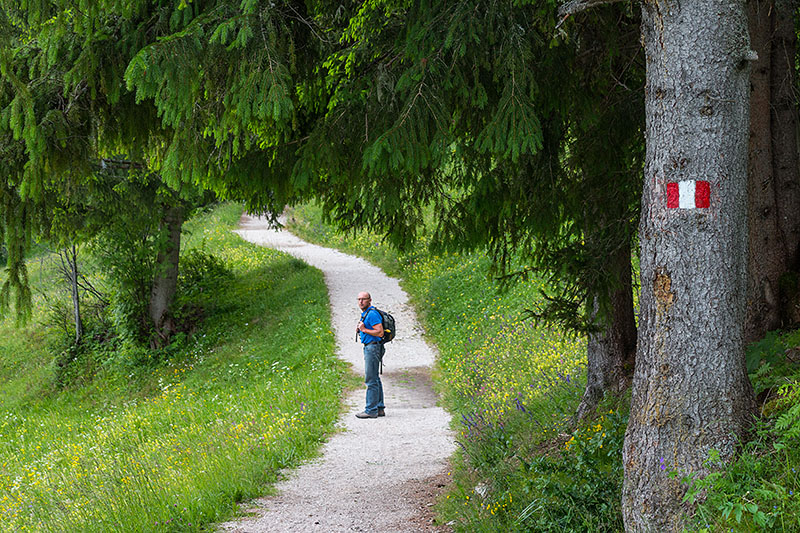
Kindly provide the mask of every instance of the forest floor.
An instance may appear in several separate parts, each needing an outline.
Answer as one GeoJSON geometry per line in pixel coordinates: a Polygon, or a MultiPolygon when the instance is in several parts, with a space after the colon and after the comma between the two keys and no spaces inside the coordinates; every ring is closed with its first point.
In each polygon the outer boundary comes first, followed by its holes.
{"type": "Polygon", "coordinates": [[[247,503],[243,508],[248,517],[221,525],[220,530],[239,533],[282,532],[333,532],[356,531],[394,532],[444,532],[450,529],[434,523],[432,504],[448,483],[448,459],[455,449],[454,436],[448,428],[450,417],[437,403],[430,376],[436,353],[426,343],[408,298],[397,281],[364,260],[330,249],[306,243],[288,232],[271,229],[265,220],[243,215],[238,233],[248,241],[284,251],[321,270],[328,288],[338,355],[353,366],[353,371],[363,375],[363,355],[360,343],[355,342],[355,329],[360,313],[356,298],[359,291],[370,292],[375,306],[390,312],[397,319],[398,337],[387,347],[382,378],[387,416],[376,419],[356,419],[354,414],[364,409],[364,389],[348,392],[345,400],[347,408],[338,424],[339,429],[324,446],[320,457],[287,474],[276,486],[276,494],[247,503]]]}

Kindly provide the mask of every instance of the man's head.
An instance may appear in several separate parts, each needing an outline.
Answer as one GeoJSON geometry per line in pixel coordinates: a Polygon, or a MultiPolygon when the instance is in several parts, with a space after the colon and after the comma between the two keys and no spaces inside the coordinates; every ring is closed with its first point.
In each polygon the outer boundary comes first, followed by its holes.
{"type": "Polygon", "coordinates": [[[359,308],[363,311],[367,309],[371,304],[371,295],[367,292],[360,292],[357,297],[358,301],[359,308]]]}

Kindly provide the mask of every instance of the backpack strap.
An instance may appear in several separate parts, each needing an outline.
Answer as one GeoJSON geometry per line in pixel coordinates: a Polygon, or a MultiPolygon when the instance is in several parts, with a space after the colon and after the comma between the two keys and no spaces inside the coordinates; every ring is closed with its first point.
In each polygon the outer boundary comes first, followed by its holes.
{"type": "Polygon", "coordinates": [[[378,309],[373,306],[371,306],[362,312],[361,317],[362,322],[367,316],[370,310],[376,310],[378,309]]]}
{"type": "MultiPolygon", "coordinates": [[[[380,316],[380,312],[373,306],[371,306],[362,312],[361,317],[361,321],[363,322],[367,316],[370,311],[371,310],[375,310],[380,316]]],[[[359,332],[357,329],[356,334],[356,341],[360,340],[359,332]]],[[[381,319],[381,324],[382,322],[382,317],[380,317],[381,319]]]]}
{"type": "MultiPolygon", "coordinates": [[[[362,312],[361,318],[362,322],[368,314],[370,310],[375,310],[379,315],[382,325],[383,319],[379,310],[373,306],[369,306],[366,310],[362,312]]],[[[383,374],[383,356],[381,356],[379,361],[379,374],[383,374]]],[[[383,341],[382,337],[378,344],[383,345],[383,341]]]]}

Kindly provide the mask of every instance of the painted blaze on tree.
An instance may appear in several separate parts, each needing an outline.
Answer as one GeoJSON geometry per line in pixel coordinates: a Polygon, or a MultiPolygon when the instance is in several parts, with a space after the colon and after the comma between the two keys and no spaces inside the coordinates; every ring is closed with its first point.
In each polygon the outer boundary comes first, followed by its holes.
{"type": "Polygon", "coordinates": [[[707,472],[710,450],[718,450],[722,461],[732,458],[738,439],[744,433],[753,406],[752,389],[745,371],[743,340],[747,256],[746,207],[750,51],[744,1],[695,0],[691,2],[644,2],[643,7],[643,41],[647,58],[646,114],[646,158],[640,229],[641,255],[641,316],[630,420],[624,448],[625,482],[623,492],[623,512],[627,531],[681,531],[685,509],[681,502],[686,487],[669,475],[673,470],[682,475],[707,472]]]}

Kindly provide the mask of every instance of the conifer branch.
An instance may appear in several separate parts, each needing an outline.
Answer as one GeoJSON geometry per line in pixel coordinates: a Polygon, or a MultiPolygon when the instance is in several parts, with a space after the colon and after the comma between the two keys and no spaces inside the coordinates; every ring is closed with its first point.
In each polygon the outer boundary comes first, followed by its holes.
{"type": "Polygon", "coordinates": [[[318,26],[310,21],[308,17],[303,16],[291,3],[288,3],[287,6],[295,15],[294,19],[299,21],[307,26],[312,34],[322,43],[332,44],[336,43],[336,40],[327,38],[322,35],[318,30],[318,26]]]}
{"type": "Polygon", "coordinates": [[[558,12],[560,20],[556,27],[557,30],[570,16],[599,5],[606,4],[615,3],[622,0],[566,0],[559,8],[558,12]]]}
{"type": "Polygon", "coordinates": [[[145,168],[143,164],[136,162],[128,160],[124,160],[105,158],[101,160],[101,167],[104,168],[110,167],[115,169],[128,170],[133,169],[140,170],[145,168]]]}

